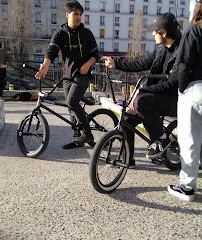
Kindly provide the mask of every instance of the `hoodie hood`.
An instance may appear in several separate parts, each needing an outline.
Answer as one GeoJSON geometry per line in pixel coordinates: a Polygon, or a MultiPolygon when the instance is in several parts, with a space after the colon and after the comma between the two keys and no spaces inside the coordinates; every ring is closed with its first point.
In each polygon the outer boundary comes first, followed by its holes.
{"type": "Polygon", "coordinates": [[[76,28],[75,29],[71,29],[68,25],[68,23],[63,24],[61,25],[61,29],[67,33],[69,32],[70,33],[75,33],[80,31],[80,29],[84,28],[84,24],[82,23],[76,28]]]}

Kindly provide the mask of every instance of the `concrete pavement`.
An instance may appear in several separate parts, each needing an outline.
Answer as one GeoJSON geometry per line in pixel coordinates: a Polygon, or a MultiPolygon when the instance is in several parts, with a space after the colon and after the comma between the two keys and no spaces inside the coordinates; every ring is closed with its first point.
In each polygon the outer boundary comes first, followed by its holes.
{"type": "MultiPolygon", "coordinates": [[[[154,165],[145,158],[146,144],[140,139],[136,138],[136,150],[135,157],[138,168],[129,170],[124,180],[117,190],[108,195],[99,194],[91,186],[88,175],[88,163],[93,149],[87,146],[77,149],[63,150],[62,145],[72,140],[72,133],[70,127],[54,116],[44,110],[44,115],[48,120],[50,128],[50,142],[45,152],[36,159],[24,157],[18,147],[16,139],[17,127],[22,117],[34,108],[35,102],[9,102],[4,102],[5,112],[5,126],[0,136],[0,240],[7,240],[21,239],[28,240],[67,240],[85,239],[120,240],[138,239],[147,240],[202,240],[201,226],[202,218],[202,170],[199,174],[197,197],[195,203],[185,202],[171,196],[166,189],[167,185],[177,183],[179,171],[172,172],[165,167],[154,165]]],[[[68,117],[66,109],[58,106],[52,106],[60,113],[68,117]]],[[[88,112],[95,108],[100,108],[100,105],[86,108],[88,112]]]]}

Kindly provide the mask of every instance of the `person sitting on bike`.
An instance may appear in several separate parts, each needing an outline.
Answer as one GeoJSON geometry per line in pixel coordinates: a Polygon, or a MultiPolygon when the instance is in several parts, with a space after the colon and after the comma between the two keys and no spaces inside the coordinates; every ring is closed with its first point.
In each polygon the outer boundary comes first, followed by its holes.
{"type": "MultiPolygon", "coordinates": [[[[85,142],[92,146],[94,145],[94,139],[87,119],[83,109],[79,103],[89,85],[89,82],[91,78],[90,71],[90,67],[98,60],[99,56],[98,46],[92,33],[89,29],[86,29],[81,21],[83,12],[83,8],[78,1],[71,1],[66,3],[66,13],[67,23],[63,24],[60,29],[55,32],[48,47],[45,59],[39,70],[35,76],[39,80],[46,75],[51,64],[58,55],[60,49],[62,54],[63,70],[63,85],[64,93],[68,107],[74,112],[80,127],[82,130],[82,134],[75,130],[73,142],[63,146],[64,149],[83,146],[85,142]]],[[[72,122],[75,118],[71,118],[72,122]]]]}
{"type": "MultiPolygon", "coordinates": [[[[153,24],[148,26],[147,30],[152,32],[156,42],[159,46],[153,53],[151,56],[131,61],[115,61],[110,57],[105,56],[101,58],[105,61],[105,65],[110,68],[115,68],[122,71],[129,72],[137,72],[149,70],[151,74],[169,74],[168,80],[164,79],[159,80],[149,78],[145,86],[138,89],[130,105],[129,112],[135,116],[135,118],[128,118],[127,121],[134,126],[136,126],[140,123],[143,123],[149,134],[152,142],[148,149],[147,158],[153,159],[161,156],[170,144],[170,141],[163,129],[163,124],[160,116],[176,116],[177,106],[178,85],[176,72],[174,69],[177,49],[180,41],[181,35],[178,22],[173,14],[169,13],[164,13],[157,16],[153,24]]],[[[134,149],[134,135],[132,131],[131,132],[127,131],[127,134],[130,151],[130,167],[135,166],[135,160],[133,159],[134,149]]]]}

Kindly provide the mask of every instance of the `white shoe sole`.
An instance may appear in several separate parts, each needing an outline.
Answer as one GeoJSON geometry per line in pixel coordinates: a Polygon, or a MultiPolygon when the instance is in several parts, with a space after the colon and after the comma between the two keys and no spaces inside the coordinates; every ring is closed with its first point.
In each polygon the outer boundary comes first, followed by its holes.
{"type": "Polygon", "coordinates": [[[194,201],[195,197],[195,193],[194,195],[185,195],[176,191],[174,191],[174,190],[170,188],[170,186],[168,186],[168,188],[167,188],[169,193],[183,200],[188,201],[194,201]]]}
{"type": "Polygon", "coordinates": [[[162,155],[167,149],[171,144],[171,142],[163,149],[164,150],[154,155],[150,155],[146,154],[146,158],[151,159],[160,158],[162,155]]]}

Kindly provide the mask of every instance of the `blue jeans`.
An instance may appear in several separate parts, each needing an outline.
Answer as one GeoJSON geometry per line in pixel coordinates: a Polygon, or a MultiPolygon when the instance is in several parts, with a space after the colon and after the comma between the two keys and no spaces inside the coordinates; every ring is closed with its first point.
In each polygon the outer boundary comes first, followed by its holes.
{"type": "Polygon", "coordinates": [[[182,166],[180,174],[180,179],[179,184],[186,190],[192,189],[196,189],[196,182],[198,174],[199,168],[199,161],[202,161],[202,80],[198,80],[190,83],[183,93],[179,93],[178,106],[178,143],[179,141],[181,160],[182,166]]]}

